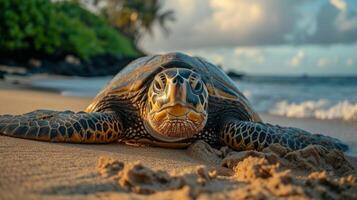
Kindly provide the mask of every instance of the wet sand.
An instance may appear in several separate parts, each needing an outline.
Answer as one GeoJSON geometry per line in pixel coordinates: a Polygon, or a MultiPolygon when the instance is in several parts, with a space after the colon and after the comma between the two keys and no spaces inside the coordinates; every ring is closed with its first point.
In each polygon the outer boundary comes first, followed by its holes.
{"type": "MultiPolygon", "coordinates": [[[[196,144],[188,150],[167,149],[163,148],[129,146],[117,143],[102,145],[92,145],[49,143],[0,136],[0,199],[232,199],[281,198],[306,199],[310,198],[327,199],[345,199],[357,197],[356,183],[355,179],[356,175],[357,159],[349,155],[345,161],[343,156],[314,146],[299,152],[289,152],[280,147],[266,149],[264,153],[250,151],[237,153],[233,152],[228,153],[228,149],[214,150],[201,143],[196,144]]],[[[14,89],[13,86],[0,83],[0,114],[18,114],[38,109],[70,110],[79,111],[85,108],[91,100],[90,98],[64,97],[53,92],[28,90],[28,88],[14,89]]],[[[295,126],[315,132],[325,132],[333,135],[337,130],[342,134],[353,137],[353,133],[356,129],[356,125],[337,121],[324,121],[309,119],[292,119],[263,115],[265,121],[276,124],[295,126]]]]}

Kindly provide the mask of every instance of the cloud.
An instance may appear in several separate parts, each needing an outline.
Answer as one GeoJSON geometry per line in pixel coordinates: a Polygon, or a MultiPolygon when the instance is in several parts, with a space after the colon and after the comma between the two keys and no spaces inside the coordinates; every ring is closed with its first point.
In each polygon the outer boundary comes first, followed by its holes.
{"type": "Polygon", "coordinates": [[[345,43],[349,43],[357,41],[357,14],[354,12],[348,12],[345,10],[337,7],[333,4],[326,4],[321,7],[317,15],[316,20],[316,30],[314,34],[309,36],[305,38],[305,43],[322,44],[345,43]]]}
{"type": "Polygon", "coordinates": [[[249,46],[268,45],[285,44],[287,41],[289,36],[296,28],[302,15],[299,10],[302,5],[304,4],[305,0],[297,1],[275,0],[223,0],[210,0],[211,17],[209,16],[201,23],[195,26],[195,30],[208,45],[219,46],[249,46]]]}
{"type": "Polygon", "coordinates": [[[348,66],[352,66],[354,63],[354,59],[352,58],[348,58],[346,61],[346,65],[348,66]]]}
{"type": "Polygon", "coordinates": [[[257,74],[261,75],[265,74],[274,75],[299,75],[303,74],[316,75],[334,75],[338,74],[343,75],[357,75],[357,58],[354,52],[357,52],[357,44],[352,45],[335,45],[327,47],[323,46],[305,45],[307,46],[293,46],[289,45],[275,46],[226,48],[193,49],[185,52],[195,56],[201,56],[205,58],[209,61],[215,64],[221,64],[224,69],[228,71],[232,70],[237,71],[244,72],[248,74],[257,74]],[[219,61],[223,59],[223,63],[219,61]]]}
{"type": "Polygon", "coordinates": [[[185,50],[189,49],[222,47],[275,45],[294,44],[324,44],[349,43],[357,41],[357,15],[345,0],[332,0],[328,1],[314,0],[289,1],[285,0],[197,0],[168,0],[165,5],[166,8],[175,10],[177,20],[171,27],[172,31],[170,37],[164,37],[158,28],[154,29],[155,37],[146,36],[140,45],[148,49],[155,51],[164,51],[185,50]],[[312,11],[310,7],[314,7],[315,3],[317,6],[312,11]],[[307,25],[303,24],[309,19],[307,25]]]}
{"type": "Polygon", "coordinates": [[[281,44],[285,43],[285,39],[289,33],[293,31],[294,27],[300,16],[297,9],[299,4],[297,1],[275,0],[227,0],[223,1],[219,0],[197,0],[193,1],[183,0],[171,0],[167,2],[166,8],[175,9],[177,20],[171,27],[172,33],[167,39],[163,36],[158,28],[154,31],[155,38],[148,36],[142,41],[141,45],[149,49],[159,51],[163,49],[167,51],[181,49],[179,50],[207,47],[232,46],[237,46],[241,45],[248,46],[260,45],[281,44]]]}
{"type": "MultiPolygon", "coordinates": [[[[227,62],[225,55],[221,53],[217,53],[216,51],[206,51],[195,50],[191,51],[186,51],[184,52],[192,56],[199,56],[203,57],[208,60],[208,61],[218,65],[222,65],[227,62]]],[[[221,66],[224,67],[226,66],[221,66]]]]}
{"type": "Polygon", "coordinates": [[[330,3],[340,10],[343,11],[345,11],[347,9],[347,5],[345,1],[343,0],[330,0],[330,3]]]}
{"type": "Polygon", "coordinates": [[[319,58],[317,62],[317,66],[321,68],[324,68],[325,66],[330,64],[332,62],[327,58],[319,58]]]}
{"type": "Polygon", "coordinates": [[[238,1],[228,0],[224,1],[218,0],[213,0],[209,2],[213,12],[212,16],[204,22],[203,21],[203,26],[207,25],[210,29],[213,24],[219,31],[223,32],[238,31],[238,32],[247,31],[247,29],[242,29],[242,27],[247,27],[249,28],[254,27],[255,24],[259,24],[262,21],[266,11],[263,5],[253,2],[253,3],[245,1],[238,1]]]}
{"type": "Polygon", "coordinates": [[[235,48],[234,50],[234,54],[238,60],[250,60],[251,62],[261,64],[265,62],[265,57],[263,51],[255,48],[235,48]]]}
{"type": "Polygon", "coordinates": [[[317,62],[317,67],[322,68],[326,68],[328,66],[337,65],[339,63],[339,59],[338,57],[330,58],[332,57],[328,58],[326,57],[322,57],[318,59],[317,62]]]}
{"type": "Polygon", "coordinates": [[[300,50],[299,50],[295,56],[291,58],[290,62],[289,60],[289,65],[293,67],[298,67],[303,60],[305,56],[305,55],[304,51],[300,50]]]}
{"type": "Polygon", "coordinates": [[[224,57],[222,55],[216,54],[212,54],[211,57],[211,61],[216,64],[222,65],[224,62],[224,57]]]}

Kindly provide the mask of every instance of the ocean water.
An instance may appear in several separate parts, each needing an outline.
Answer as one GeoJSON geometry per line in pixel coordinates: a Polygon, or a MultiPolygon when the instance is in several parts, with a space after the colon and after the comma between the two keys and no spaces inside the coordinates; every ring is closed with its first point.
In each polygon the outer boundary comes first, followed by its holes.
{"type": "Polygon", "coordinates": [[[256,76],[248,76],[236,81],[239,88],[250,101],[254,108],[259,112],[288,117],[305,118],[330,119],[338,119],[348,121],[357,121],[357,77],[290,77],[256,76]]]}
{"type": "MultiPolygon", "coordinates": [[[[300,77],[246,76],[241,79],[235,81],[238,87],[245,95],[249,100],[257,112],[289,117],[327,119],[337,119],[347,121],[357,121],[357,77],[300,77]]],[[[36,87],[55,89],[60,91],[62,95],[69,96],[82,96],[93,97],[110,81],[112,77],[108,76],[107,77],[85,78],[76,78],[53,80],[33,80],[32,85],[36,87]]]]}
{"type": "Polygon", "coordinates": [[[31,81],[31,86],[38,88],[49,89],[57,90],[59,92],[64,96],[68,96],[91,97],[95,97],[98,92],[114,77],[110,76],[106,76],[104,77],[96,77],[90,78],[74,77],[66,79],[39,79],[31,81]]]}

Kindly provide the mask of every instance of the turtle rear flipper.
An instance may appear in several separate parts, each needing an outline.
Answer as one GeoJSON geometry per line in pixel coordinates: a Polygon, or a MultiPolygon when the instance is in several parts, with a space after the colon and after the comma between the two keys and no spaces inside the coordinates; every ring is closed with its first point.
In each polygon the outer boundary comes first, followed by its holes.
{"type": "Polygon", "coordinates": [[[96,112],[90,113],[80,112],[76,113],[69,111],[62,112],[46,110],[37,110],[32,112],[21,115],[0,115],[0,134],[14,137],[38,140],[46,141],[59,142],[86,143],[108,143],[117,140],[122,134],[123,128],[122,123],[115,113],[102,113],[96,112]]]}
{"type": "Polygon", "coordinates": [[[343,151],[348,151],[348,146],[339,140],[331,137],[319,134],[313,134],[298,128],[286,127],[282,127],[277,125],[273,125],[266,123],[246,121],[233,120],[229,120],[223,127],[221,133],[222,139],[226,144],[234,149],[239,150],[254,149],[261,150],[269,145],[274,143],[278,143],[283,146],[287,147],[293,150],[301,149],[311,144],[321,145],[329,149],[337,149],[343,151]]]}

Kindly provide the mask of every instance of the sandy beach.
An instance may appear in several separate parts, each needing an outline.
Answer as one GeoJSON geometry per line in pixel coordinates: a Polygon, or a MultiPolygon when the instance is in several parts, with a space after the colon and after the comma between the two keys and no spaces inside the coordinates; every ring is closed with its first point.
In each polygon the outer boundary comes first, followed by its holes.
{"type": "MultiPolygon", "coordinates": [[[[227,149],[214,150],[204,143],[198,143],[187,149],[172,149],[130,146],[117,143],[102,145],[94,145],[51,143],[41,142],[0,136],[0,199],[145,199],[300,199],[357,199],[357,174],[355,170],[357,166],[357,158],[351,155],[346,156],[336,151],[329,151],[318,146],[311,146],[303,150],[291,152],[280,146],[272,146],[261,152],[252,151],[238,152],[232,152],[227,149]]],[[[16,87],[0,82],[0,114],[19,114],[37,109],[69,110],[78,111],[83,110],[90,102],[92,98],[70,97],[65,97],[50,91],[30,90],[25,87],[16,87]]],[[[352,138],[356,133],[357,125],[352,123],[337,121],[324,121],[313,119],[295,119],[266,115],[262,115],[264,121],[276,124],[294,126],[314,132],[323,132],[330,136],[338,131],[342,138],[352,138]]]]}

